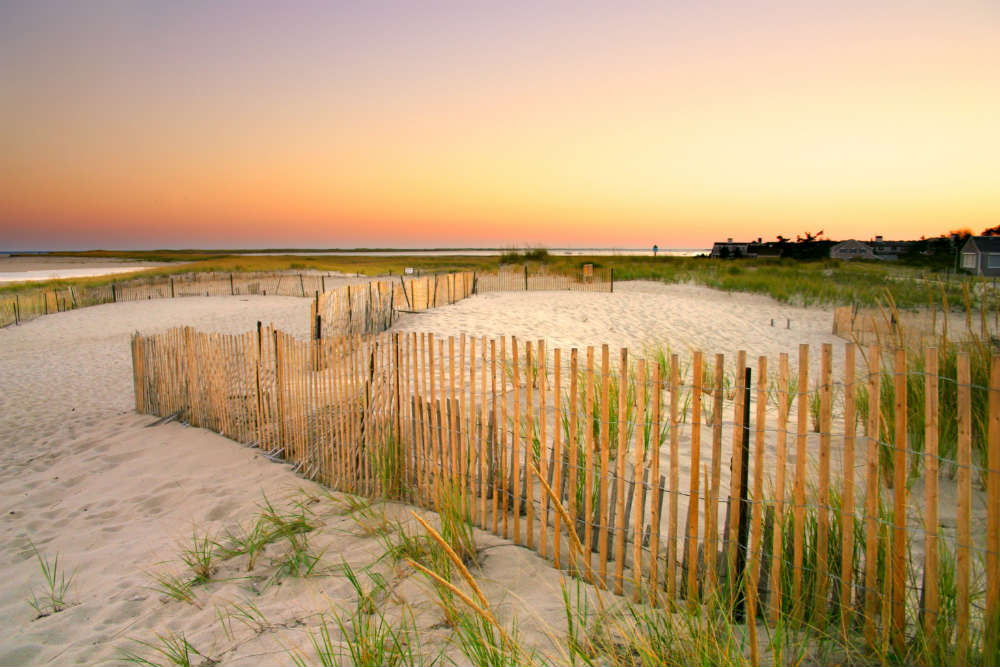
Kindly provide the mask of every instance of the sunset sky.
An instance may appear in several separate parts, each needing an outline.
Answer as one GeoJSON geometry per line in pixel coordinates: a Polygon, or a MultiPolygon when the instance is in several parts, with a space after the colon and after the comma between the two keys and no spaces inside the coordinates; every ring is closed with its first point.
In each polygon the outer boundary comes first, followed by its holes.
{"type": "Polygon", "coordinates": [[[821,229],[831,238],[910,237],[1000,225],[1000,1],[981,1],[628,3],[533,2],[45,2],[0,0],[0,249],[202,247],[509,246],[705,247],[724,237],[791,236],[821,229]]]}

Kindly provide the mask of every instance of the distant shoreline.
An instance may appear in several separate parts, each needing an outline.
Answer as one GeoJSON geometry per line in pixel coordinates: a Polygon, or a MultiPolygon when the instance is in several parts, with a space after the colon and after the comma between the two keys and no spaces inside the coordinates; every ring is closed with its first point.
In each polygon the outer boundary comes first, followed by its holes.
{"type": "MultiPolygon", "coordinates": [[[[223,249],[142,249],[107,250],[101,249],[79,250],[18,250],[0,251],[0,256],[26,256],[99,257],[103,253],[156,252],[259,256],[284,255],[309,256],[334,256],[338,255],[357,256],[369,255],[376,256],[498,256],[508,252],[531,249],[535,246],[514,247],[455,248],[286,248],[223,249]]],[[[653,256],[652,247],[636,248],[592,247],[554,247],[536,246],[546,249],[549,254],[562,256],[581,255],[594,255],[653,256]]],[[[711,248],[662,247],[657,249],[657,255],[680,256],[693,256],[710,253],[711,248]]]]}

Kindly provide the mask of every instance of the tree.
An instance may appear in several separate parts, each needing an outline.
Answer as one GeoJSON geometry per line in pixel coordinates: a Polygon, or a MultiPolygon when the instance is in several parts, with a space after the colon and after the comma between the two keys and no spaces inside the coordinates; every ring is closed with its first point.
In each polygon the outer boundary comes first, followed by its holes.
{"type": "Polygon", "coordinates": [[[983,236],[1000,236],[1000,225],[999,225],[983,230],[981,234],[983,236]]]}

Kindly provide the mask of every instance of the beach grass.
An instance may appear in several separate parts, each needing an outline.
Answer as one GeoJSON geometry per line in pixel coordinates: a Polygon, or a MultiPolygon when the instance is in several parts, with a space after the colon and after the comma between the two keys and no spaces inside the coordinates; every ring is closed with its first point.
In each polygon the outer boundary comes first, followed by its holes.
{"type": "Polygon", "coordinates": [[[37,614],[38,619],[64,610],[67,606],[66,597],[73,580],[73,574],[67,575],[64,568],[60,568],[58,553],[51,560],[43,556],[34,543],[29,541],[30,548],[37,561],[44,580],[44,587],[41,595],[32,592],[28,603],[37,614]]]}

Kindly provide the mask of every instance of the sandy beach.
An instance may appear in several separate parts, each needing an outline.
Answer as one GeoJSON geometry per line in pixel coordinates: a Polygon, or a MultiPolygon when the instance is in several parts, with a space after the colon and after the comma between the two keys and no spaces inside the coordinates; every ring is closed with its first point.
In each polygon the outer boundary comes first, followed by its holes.
{"type": "MultiPolygon", "coordinates": [[[[186,324],[205,331],[244,332],[261,320],[299,337],[307,336],[309,300],[287,297],[192,298],[112,304],[61,313],[0,330],[0,441],[5,442],[0,477],[3,523],[0,558],[7,575],[0,584],[0,664],[87,664],[120,662],[126,650],[146,651],[133,640],[155,641],[156,633],[181,632],[199,652],[225,664],[290,664],[295,650],[312,657],[309,636],[320,625],[320,613],[348,609],[353,595],[340,567],[346,561],[356,568],[371,567],[392,582],[391,614],[411,609],[422,640],[462,662],[461,655],[445,645],[440,611],[427,584],[406,567],[375,562],[384,551],[380,541],[345,509],[343,497],[304,480],[260,453],[210,432],[173,422],[154,426],[155,418],[135,414],[128,341],[133,332],[151,333],[186,324]],[[198,587],[194,605],[154,592],[151,573],[182,571],[178,555],[194,534],[218,536],[250,521],[265,498],[284,507],[295,501],[309,506],[318,527],[309,538],[322,558],[315,577],[276,579],[281,550],[271,545],[253,573],[240,560],[224,563],[209,584],[198,587]],[[27,602],[44,583],[30,543],[74,575],[64,611],[39,619],[27,602]],[[232,606],[251,599],[267,620],[255,626],[235,624],[230,633],[220,620],[232,606]]],[[[831,311],[789,307],[760,296],[721,293],[702,287],[636,282],[616,284],[614,294],[547,292],[481,295],[430,312],[402,316],[396,328],[445,335],[514,335],[528,339],[545,338],[550,346],[628,345],[635,353],[664,345],[680,353],[696,346],[709,353],[795,354],[798,343],[834,343],[838,355],[844,343],[830,334],[831,311]]],[[[565,631],[558,571],[533,552],[477,530],[484,559],[479,576],[504,621],[516,615],[525,640],[559,661],[548,635],[565,631]]],[[[409,522],[408,508],[390,505],[388,515],[409,522]]]]}

